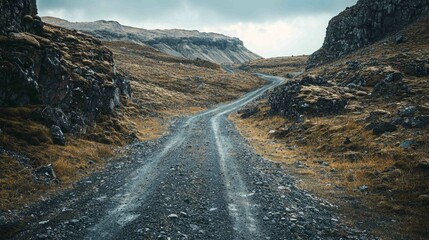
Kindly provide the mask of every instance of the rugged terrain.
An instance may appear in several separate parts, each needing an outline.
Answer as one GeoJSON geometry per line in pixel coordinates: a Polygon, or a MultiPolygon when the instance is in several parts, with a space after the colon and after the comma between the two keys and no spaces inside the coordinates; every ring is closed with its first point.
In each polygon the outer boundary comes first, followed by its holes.
{"type": "Polygon", "coordinates": [[[107,170],[83,180],[74,189],[26,210],[22,214],[38,213],[29,217],[27,222],[16,230],[22,230],[12,239],[195,239],[338,239],[342,238],[355,239],[370,238],[366,232],[348,227],[330,203],[296,187],[296,182],[281,167],[258,156],[238,133],[233,125],[227,118],[228,114],[262,95],[264,91],[281,83],[281,78],[263,76],[270,84],[248,94],[236,101],[209,110],[191,117],[178,120],[173,125],[169,135],[152,142],[140,143],[130,146],[131,151],[128,156],[110,165],[107,170]]]}
{"type": "MultiPolygon", "coordinates": [[[[429,18],[423,14],[418,18],[413,15],[414,22],[404,21],[400,30],[387,32],[376,41],[368,41],[368,45],[351,52],[341,58],[334,58],[328,63],[314,61],[319,52],[309,59],[309,69],[276,89],[264,99],[249,106],[234,118],[242,134],[248,137],[253,146],[269,158],[283,163],[304,180],[300,186],[311,190],[329,198],[337,200],[358,224],[372,217],[375,212],[381,213],[387,219],[392,219],[390,231],[402,234],[401,238],[424,239],[427,234],[427,221],[429,193],[428,176],[429,107],[428,103],[429,51],[429,18]],[[357,202],[364,203],[365,207],[355,207],[357,202]]],[[[387,1],[372,2],[370,6],[361,7],[368,1],[359,1],[356,7],[348,9],[331,22],[328,29],[348,29],[355,22],[346,20],[356,15],[372,17],[357,9],[369,9],[376,7],[387,1]]],[[[403,3],[395,5],[402,14],[413,13],[407,10],[410,5],[422,3],[419,1],[396,1],[403,3]]],[[[275,68],[267,71],[274,72],[278,71],[283,77],[298,71],[292,66],[292,70],[284,72],[275,68]]],[[[360,38],[358,33],[352,40],[340,41],[345,47],[360,38]]],[[[335,45],[328,36],[324,46],[335,45]]],[[[268,62],[274,60],[264,60],[259,68],[266,68],[268,62]]],[[[381,22],[385,21],[391,15],[382,13],[381,22]]],[[[366,32],[371,32],[371,26],[366,32]]],[[[408,19],[406,15],[401,18],[408,19]]]]}
{"type": "Polygon", "coordinates": [[[381,0],[376,1],[368,0],[359,0],[355,6],[348,8],[330,21],[328,26],[324,43],[321,49],[310,56],[308,67],[313,67],[321,64],[326,63],[351,53],[363,47],[367,46],[376,42],[412,23],[416,20],[429,14],[429,0],[413,0],[409,1],[399,0],[381,0]]]}
{"type": "Polygon", "coordinates": [[[0,232],[8,229],[7,220],[12,214],[8,210],[18,209],[37,200],[45,199],[72,184],[89,173],[103,169],[106,162],[112,156],[125,153],[123,146],[134,141],[153,139],[163,135],[174,117],[194,113],[216,104],[234,99],[263,84],[262,80],[249,74],[239,73],[233,74],[225,72],[219,65],[203,60],[189,60],[168,55],[149,47],[131,43],[117,42],[103,43],[94,37],[41,22],[33,1],[2,1],[0,7],[2,13],[0,43],[0,160],[0,232]]]}
{"type": "Polygon", "coordinates": [[[260,58],[259,56],[245,48],[241,40],[214,33],[204,33],[197,31],[192,31],[175,29],[169,30],[149,30],[125,26],[113,21],[106,21],[102,20],[94,22],[87,22],[77,23],[51,17],[44,17],[43,20],[48,23],[70,29],[74,29],[94,36],[107,41],[127,41],[147,45],[167,54],[188,59],[201,59],[220,64],[227,64],[242,63],[260,58]]]}

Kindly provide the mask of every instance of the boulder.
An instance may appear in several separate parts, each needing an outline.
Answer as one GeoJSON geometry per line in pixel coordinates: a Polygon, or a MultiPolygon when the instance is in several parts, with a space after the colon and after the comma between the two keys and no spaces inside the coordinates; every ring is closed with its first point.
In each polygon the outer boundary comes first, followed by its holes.
{"type": "Polygon", "coordinates": [[[33,171],[33,176],[36,181],[42,183],[47,183],[58,182],[58,180],[53,167],[52,164],[50,164],[48,165],[39,167],[33,171]]]}
{"type": "Polygon", "coordinates": [[[381,123],[377,123],[371,126],[372,128],[373,133],[376,135],[381,135],[387,132],[393,132],[397,130],[397,128],[394,124],[387,122],[379,122],[381,123]]]}
{"type": "Polygon", "coordinates": [[[399,44],[407,42],[408,40],[407,36],[403,34],[401,34],[397,36],[396,35],[395,40],[396,44],[399,44]]]}
{"type": "Polygon", "coordinates": [[[50,130],[51,132],[53,143],[58,145],[65,146],[66,146],[67,142],[64,134],[59,126],[53,125],[52,125],[50,130]]]}

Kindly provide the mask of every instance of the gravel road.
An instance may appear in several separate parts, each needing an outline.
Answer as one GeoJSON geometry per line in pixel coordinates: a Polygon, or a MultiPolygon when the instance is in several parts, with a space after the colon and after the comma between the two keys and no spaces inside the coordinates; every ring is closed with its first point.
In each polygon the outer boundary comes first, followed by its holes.
{"type": "Polygon", "coordinates": [[[126,157],[110,163],[105,171],[94,174],[78,183],[74,188],[24,211],[28,223],[14,239],[211,239],[368,239],[364,231],[359,231],[346,226],[336,214],[336,207],[326,201],[295,187],[296,180],[289,176],[279,164],[272,163],[255,153],[226,116],[261,96],[264,92],[284,82],[282,78],[260,75],[269,82],[265,86],[246,95],[240,99],[185,119],[180,119],[174,122],[168,135],[154,141],[136,143],[130,146],[130,154],[126,157]]]}

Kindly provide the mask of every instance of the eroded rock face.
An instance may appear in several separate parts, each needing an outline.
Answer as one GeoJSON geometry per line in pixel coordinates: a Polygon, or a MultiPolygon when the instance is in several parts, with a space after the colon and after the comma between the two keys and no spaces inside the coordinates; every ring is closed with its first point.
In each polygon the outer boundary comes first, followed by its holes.
{"type": "Polygon", "coordinates": [[[343,56],[383,38],[388,34],[397,31],[418,19],[429,14],[429,0],[359,0],[356,5],[347,9],[331,20],[328,26],[324,43],[321,49],[314,53],[309,59],[309,67],[313,67],[330,61],[339,57],[343,56]]]}
{"type": "Polygon", "coordinates": [[[114,21],[101,21],[82,23],[75,23],[60,19],[47,17],[43,20],[48,23],[70,29],[74,29],[107,41],[129,41],[148,45],[162,52],[175,56],[194,60],[201,59],[220,64],[225,64],[242,63],[261,58],[259,56],[245,48],[242,41],[239,39],[213,33],[206,33],[195,31],[180,30],[176,29],[172,30],[150,30],[133,28],[122,25],[114,21]]]}
{"type": "Polygon", "coordinates": [[[54,124],[59,126],[63,132],[69,132],[84,131],[86,125],[91,125],[99,114],[110,114],[120,105],[120,96],[131,96],[131,89],[128,81],[116,73],[113,60],[113,54],[96,39],[90,36],[48,25],[41,28],[42,24],[36,24],[38,20],[35,1],[25,0],[27,1],[1,1],[0,54],[0,107],[12,107],[33,104],[46,106],[42,114],[48,124],[54,124]]]}

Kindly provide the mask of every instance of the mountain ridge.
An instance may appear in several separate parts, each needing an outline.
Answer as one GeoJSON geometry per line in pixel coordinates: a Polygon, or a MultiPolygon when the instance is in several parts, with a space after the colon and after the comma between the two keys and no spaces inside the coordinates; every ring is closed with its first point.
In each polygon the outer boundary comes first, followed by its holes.
{"type": "Polygon", "coordinates": [[[79,31],[107,41],[128,41],[140,44],[148,45],[162,52],[178,57],[186,58],[194,60],[198,58],[220,64],[227,64],[242,63],[262,58],[244,47],[243,43],[240,39],[216,33],[210,33],[193,30],[172,29],[162,30],[158,29],[150,30],[121,25],[118,21],[100,20],[93,22],[70,22],[66,20],[53,17],[43,17],[44,22],[62,27],[79,31]]]}

